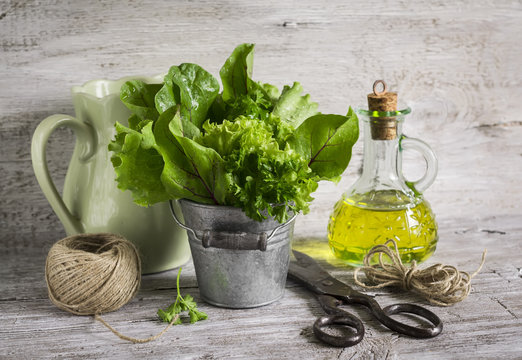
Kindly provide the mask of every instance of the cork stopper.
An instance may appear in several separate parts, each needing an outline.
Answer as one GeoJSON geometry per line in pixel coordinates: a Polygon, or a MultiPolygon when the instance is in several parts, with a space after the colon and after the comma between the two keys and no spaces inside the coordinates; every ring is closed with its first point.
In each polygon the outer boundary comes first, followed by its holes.
{"type": "MultiPolygon", "coordinates": [[[[376,111],[381,112],[390,112],[397,111],[397,93],[393,92],[387,92],[387,84],[382,80],[376,80],[373,85],[373,93],[367,94],[368,106],[370,112],[376,111]],[[377,88],[382,83],[383,90],[378,92],[377,88]]],[[[377,140],[394,140],[397,136],[397,122],[395,117],[370,117],[371,127],[372,139],[377,140]]]]}

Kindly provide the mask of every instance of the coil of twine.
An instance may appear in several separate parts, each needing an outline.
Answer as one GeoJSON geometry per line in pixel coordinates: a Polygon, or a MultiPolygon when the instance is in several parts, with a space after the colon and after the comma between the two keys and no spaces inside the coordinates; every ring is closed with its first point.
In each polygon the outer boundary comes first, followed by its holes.
{"type": "Polygon", "coordinates": [[[471,279],[476,276],[481,269],[485,261],[486,249],[483,253],[481,264],[477,270],[471,275],[463,271],[459,271],[456,267],[439,263],[420,270],[414,260],[409,268],[402,264],[397,244],[393,239],[389,239],[385,244],[374,246],[364,258],[364,266],[355,270],[354,275],[354,283],[365,288],[374,289],[389,286],[398,287],[415,292],[422,296],[432,304],[442,306],[450,306],[465,299],[471,291],[471,279]],[[358,275],[361,270],[374,285],[369,285],[360,281],[358,275]],[[370,264],[372,257],[379,254],[379,263],[374,265],[370,264]],[[391,263],[386,263],[383,255],[390,259],[391,263]]]}
{"type": "Polygon", "coordinates": [[[94,315],[113,311],[118,309],[132,299],[139,289],[141,278],[141,264],[137,250],[133,244],[119,235],[106,233],[99,233],[95,234],[83,234],[71,236],[63,239],[54,244],[50,250],[46,261],[45,274],[50,299],[57,307],[77,315],[94,315]]]}
{"type": "Polygon", "coordinates": [[[114,311],[126,304],[135,296],[139,289],[141,281],[141,263],[137,249],[133,244],[120,235],[109,233],[97,233],[95,234],[81,234],[68,237],[61,240],[54,244],[50,250],[46,262],[45,273],[49,296],[52,302],[61,309],[77,315],[92,315],[119,338],[136,343],[145,343],[161,337],[173,324],[180,316],[176,315],[168,325],[159,334],[143,339],[139,339],[123,335],[103,320],[99,314],[114,311]]]}

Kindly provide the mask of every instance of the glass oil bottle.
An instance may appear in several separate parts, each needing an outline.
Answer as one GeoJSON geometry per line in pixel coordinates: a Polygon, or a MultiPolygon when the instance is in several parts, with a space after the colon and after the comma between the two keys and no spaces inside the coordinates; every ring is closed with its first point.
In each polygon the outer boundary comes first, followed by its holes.
{"type": "Polygon", "coordinates": [[[397,94],[386,90],[386,84],[381,80],[374,82],[373,93],[368,95],[369,110],[356,109],[357,114],[363,125],[364,133],[364,146],[363,171],[360,177],[336,204],[330,216],[328,227],[329,245],[335,256],[354,266],[361,266],[365,255],[373,246],[385,243],[389,238],[396,241],[403,263],[409,263],[413,261],[421,262],[427,259],[435,250],[438,239],[436,219],[428,203],[421,194],[433,183],[437,172],[437,160],[431,148],[421,140],[407,137],[401,133],[405,116],[411,112],[410,107],[397,111],[397,94]],[[427,165],[425,175],[417,181],[411,183],[405,179],[402,172],[402,151],[406,149],[418,150],[424,157],[427,165]],[[383,84],[383,91],[376,91],[379,84],[383,84]]]}

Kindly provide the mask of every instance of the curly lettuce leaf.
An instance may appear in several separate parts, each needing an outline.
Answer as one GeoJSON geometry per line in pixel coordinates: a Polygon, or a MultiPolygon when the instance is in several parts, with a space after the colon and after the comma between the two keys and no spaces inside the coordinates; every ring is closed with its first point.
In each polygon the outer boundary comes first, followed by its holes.
{"type": "Polygon", "coordinates": [[[250,218],[260,221],[266,218],[265,214],[275,217],[279,222],[286,222],[290,213],[302,211],[307,214],[309,208],[308,203],[312,200],[311,193],[317,189],[317,182],[310,177],[310,171],[306,162],[296,152],[281,150],[276,142],[265,143],[258,141],[258,137],[253,134],[249,134],[243,138],[241,148],[227,160],[227,170],[231,173],[233,180],[232,186],[234,196],[231,205],[241,207],[250,218]]]}
{"type": "Polygon", "coordinates": [[[131,191],[135,202],[139,205],[146,206],[159,202],[169,200],[170,197],[165,190],[160,179],[164,164],[162,156],[154,149],[147,145],[143,140],[144,136],[139,132],[135,131],[117,123],[116,128],[118,133],[114,141],[109,144],[109,150],[113,152],[111,159],[117,176],[118,188],[131,191]]]}
{"type": "Polygon", "coordinates": [[[320,179],[335,181],[339,178],[349,163],[353,146],[357,140],[359,135],[358,120],[354,112],[350,109],[347,116],[319,114],[306,119],[296,130],[287,143],[307,161],[308,165],[320,179]]]}
{"type": "Polygon", "coordinates": [[[214,149],[223,156],[226,171],[230,181],[228,185],[229,189],[224,204],[243,208],[247,216],[260,221],[268,216],[275,216],[277,220],[283,222],[287,220],[290,212],[308,211],[308,202],[312,199],[310,195],[317,187],[316,181],[310,177],[311,171],[308,167],[307,162],[297,153],[289,148],[282,148],[274,136],[280,126],[285,130],[280,133],[289,130],[281,122],[279,118],[273,118],[269,121],[259,121],[242,116],[232,121],[224,120],[222,124],[207,123],[203,126],[205,133],[193,140],[205,147],[214,149]]]}
{"type": "Polygon", "coordinates": [[[261,86],[263,88],[266,93],[272,104],[273,105],[275,105],[281,95],[281,93],[279,89],[274,85],[273,85],[266,83],[262,83],[261,86]]]}
{"type": "Polygon", "coordinates": [[[224,157],[229,156],[232,152],[238,148],[245,127],[253,123],[245,118],[239,119],[235,121],[224,120],[221,124],[206,122],[203,126],[204,133],[201,136],[194,139],[195,141],[204,146],[213,149],[224,157]]]}
{"type": "Polygon", "coordinates": [[[318,113],[317,108],[318,107],[317,103],[311,101],[309,94],[302,96],[303,88],[298,82],[294,82],[292,87],[286,86],[284,87],[280,97],[275,104],[272,115],[280,117],[284,121],[288,122],[291,125],[296,128],[307,118],[318,113]]]}
{"type": "Polygon", "coordinates": [[[176,105],[180,105],[180,115],[183,123],[182,130],[183,135],[192,138],[197,135],[202,124],[208,117],[208,113],[218,94],[219,90],[219,83],[212,75],[198,65],[189,63],[185,63],[178,66],[173,66],[169,69],[169,73],[165,76],[164,85],[157,93],[155,99],[155,105],[160,114],[176,105]]]}
{"type": "Polygon", "coordinates": [[[243,95],[237,98],[231,105],[226,107],[225,119],[233,121],[240,116],[244,116],[250,118],[250,119],[265,120],[269,118],[271,111],[271,103],[264,93],[259,88],[254,91],[252,91],[247,95],[243,95]]]}
{"type": "Polygon", "coordinates": [[[129,128],[138,132],[141,132],[142,128],[150,122],[154,121],[150,119],[143,119],[136,115],[137,114],[133,114],[129,117],[128,122],[128,128],[129,128]]]}
{"type": "Polygon", "coordinates": [[[162,88],[163,84],[148,84],[139,80],[132,80],[124,83],[120,89],[120,99],[131,112],[141,120],[156,120],[159,114],[155,106],[155,97],[158,91],[162,88]]]}

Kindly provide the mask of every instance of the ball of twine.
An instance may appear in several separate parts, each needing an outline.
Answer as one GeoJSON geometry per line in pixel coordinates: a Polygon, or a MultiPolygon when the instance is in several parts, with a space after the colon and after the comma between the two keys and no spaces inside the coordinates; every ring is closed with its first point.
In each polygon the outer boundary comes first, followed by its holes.
{"type": "Polygon", "coordinates": [[[71,236],[63,239],[54,244],[50,250],[46,262],[45,273],[49,296],[52,301],[57,307],[77,315],[95,315],[116,310],[131,300],[140,287],[141,275],[141,264],[137,250],[133,244],[119,235],[107,233],[99,233],[95,234],[83,234],[71,236]]]}
{"type": "Polygon", "coordinates": [[[442,306],[450,306],[465,299],[471,291],[471,280],[478,274],[485,262],[486,250],[484,250],[479,268],[471,275],[452,266],[438,263],[423,269],[418,268],[415,260],[409,267],[402,264],[397,244],[392,238],[383,244],[374,246],[364,258],[364,267],[354,270],[354,280],[357,285],[370,289],[376,289],[389,286],[402,288],[406,290],[415,292],[422,296],[431,304],[442,306]],[[369,285],[360,281],[358,275],[361,270],[374,285],[369,285]],[[373,256],[379,254],[379,263],[374,265],[370,264],[373,256]],[[391,263],[388,263],[383,259],[387,259],[391,263]]]}

